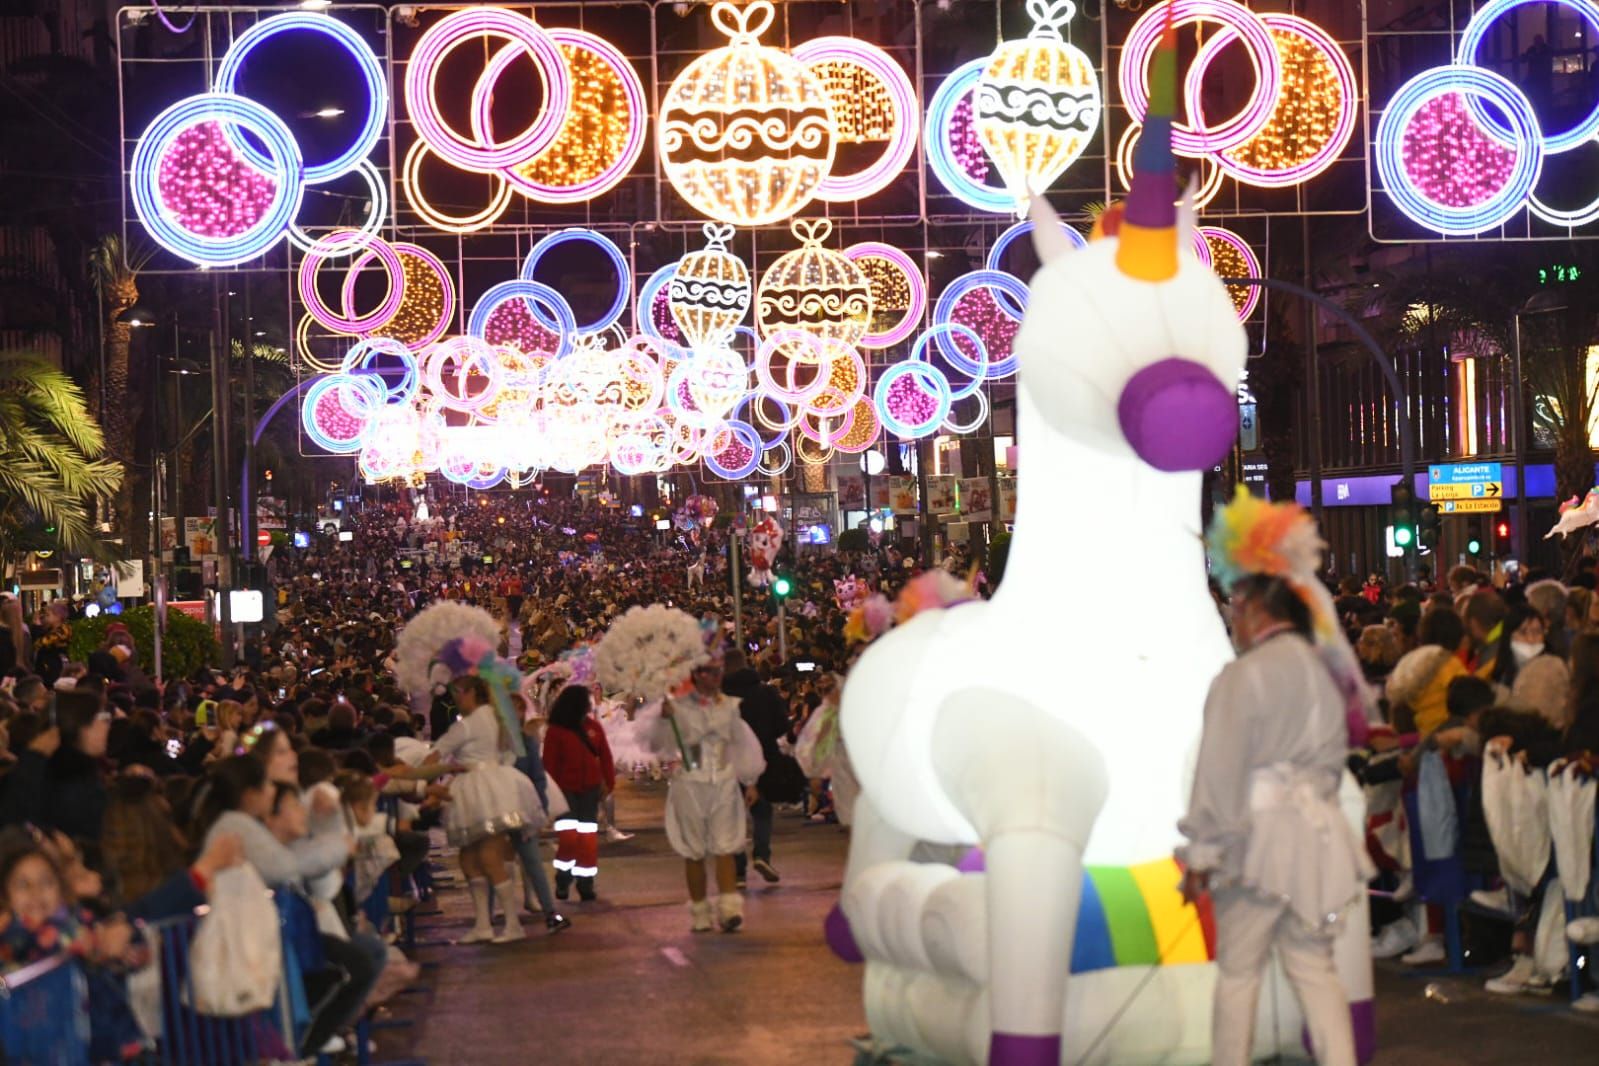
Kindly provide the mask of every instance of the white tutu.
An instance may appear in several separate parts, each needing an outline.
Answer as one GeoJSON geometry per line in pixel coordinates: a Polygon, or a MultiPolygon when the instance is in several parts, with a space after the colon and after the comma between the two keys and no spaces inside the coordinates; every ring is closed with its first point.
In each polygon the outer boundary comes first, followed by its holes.
{"type": "Polygon", "coordinates": [[[544,815],[531,780],[513,766],[491,763],[477,763],[471,771],[452,780],[445,820],[447,838],[452,845],[464,847],[491,835],[525,827],[536,829],[543,825],[544,815]]]}

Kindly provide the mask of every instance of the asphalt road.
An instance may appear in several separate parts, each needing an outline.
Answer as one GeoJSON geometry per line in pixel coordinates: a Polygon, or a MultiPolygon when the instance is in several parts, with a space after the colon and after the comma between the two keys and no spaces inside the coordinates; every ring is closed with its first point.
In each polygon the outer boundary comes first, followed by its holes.
{"type": "MultiPolygon", "coordinates": [[[[834,959],[821,942],[821,921],[837,896],[847,838],[838,827],[806,824],[795,814],[778,812],[774,851],[780,884],[750,883],[745,930],[735,934],[690,934],[681,863],[668,847],[660,824],[665,785],[644,782],[619,789],[619,820],[635,839],[601,846],[599,902],[568,905],[574,928],[551,938],[532,922],[528,942],[505,946],[455,946],[471,922],[464,891],[441,891],[442,915],[419,919],[419,959],[426,965],[419,989],[397,998],[384,1017],[403,1024],[377,1032],[379,1063],[418,1057],[432,1066],[563,1063],[578,1066],[844,1066],[854,1060],[850,1039],[866,1034],[857,970],[834,959]]],[[[1482,978],[1412,973],[1386,963],[1378,970],[1379,1066],[1599,1063],[1599,1017],[1577,1015],[1552,998],[1503,999],[1481,991],[1482,978]]]]}

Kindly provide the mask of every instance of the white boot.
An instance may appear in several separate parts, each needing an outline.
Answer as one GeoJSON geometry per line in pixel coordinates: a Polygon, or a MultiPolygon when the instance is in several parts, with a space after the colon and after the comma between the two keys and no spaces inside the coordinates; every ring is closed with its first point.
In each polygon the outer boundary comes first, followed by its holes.
{"type": "Polygon", "coordinates": [[[717,916],[721,928],[724,933],[730,933],[736,931],[743,923],[743,895],[735,892],[718,895],[716,902],[717,916]]]}
{"type": "Polygon", "coordinates": [[[520,922],[518,911],[514,903],[515,897],[512,880],[508,880],[495,886],[495,893],[503,903],[504,921],[502,932],[492,938],[494,943],[499,944],[512,942],[524,939],[526,934],[520,922]]]}
{"type": "Polygon", "coordinates": [[[692,923],[690,928],[694,932],[703,932],[710,931],[713,927],[711,902],[707,899],[698,901],[691,901],[690,906],[692,923]]]}
{"type": "Polygon", "coordinates": [[[495,938],[490,916],[489,881],[485,878],[471,878],[467,884],[472,900],[475,918],[473,927],[458,943],[471,944],[487,942],[495,938]]]}

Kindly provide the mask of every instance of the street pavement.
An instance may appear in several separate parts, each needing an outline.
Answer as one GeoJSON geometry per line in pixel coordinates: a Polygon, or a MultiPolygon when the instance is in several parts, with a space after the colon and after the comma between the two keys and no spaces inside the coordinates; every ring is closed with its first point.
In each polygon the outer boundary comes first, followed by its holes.
{"type": "MultiPolygon", "coordinates": [[[[618,793],[618,821],[635,839],[601,845],[599,902],[564,905],[575,927],[552,938],[533,920],[525,943],[503,946],[459,946],[452,943],[470,926],[470,906],[459,886],[440,892],[443,915],[418,918],[419,958],[426,968],[418,990],[396,998],[382,1017],[401,1025],[379,1029],[377,1063],[419,1058],[431,1066],[565,1063],[580,1066],[844,1066],[855,1058],[849,1041],[866,1034],[858,969],[835,960],[821,940],[821,923],[839,888],[847,837],[837,826],[808,824],[795,813],[778,812],[773,857],[783,881],[770,887],[752,874],[744,929],[736,934],[690,934],[681,861],[669,850],[662,827],[665,784],[623,782],[618,793]]],[[[1380,964],[1377,975],[1380,1066],[1599,1063],[1599,1018],[1575,1014],[1553,998],[1504,999],[1482,991],[1483,978],[1411,973],[1396,964],[1380,964]]]]}

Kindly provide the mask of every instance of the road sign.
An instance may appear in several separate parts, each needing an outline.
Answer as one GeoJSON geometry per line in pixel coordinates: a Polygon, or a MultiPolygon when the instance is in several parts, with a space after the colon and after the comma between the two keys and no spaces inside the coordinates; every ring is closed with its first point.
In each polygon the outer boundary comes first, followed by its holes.
{"type": "MultiPolygon", "coordinates": [[[[1429,466],[1429,501],[1468,501],[1497,500],[1503,496],[1503,481],[1502,464],[1497,462],[1464,464],[1439,464],[1429,466]]],[[[1491,508],[1472,508],[1477,511],[1498,510],[1498,506],[1491,508]]]]}
{"type": "Polygon", "coordinates": [[[1494,513],[1502,510],[1503,502],[1501,498],[1488,498],[1448,500],[1442,502],[1441,509],[1444,514],[1494,513]]]}

